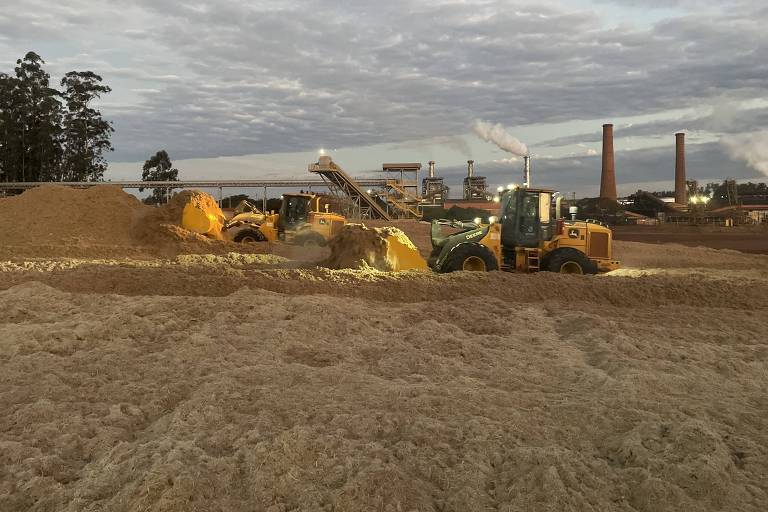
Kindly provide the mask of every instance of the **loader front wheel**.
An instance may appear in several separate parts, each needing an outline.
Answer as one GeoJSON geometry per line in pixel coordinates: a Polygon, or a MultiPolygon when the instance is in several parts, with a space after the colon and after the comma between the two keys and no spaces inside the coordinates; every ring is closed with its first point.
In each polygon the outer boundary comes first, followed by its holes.
{"type": "Polygon", "coordinates": [[[263,242],[267,240],[261,231],[257,229],[244,229],[236,234],[232,241],[239,243],[252,243],[263,242]]]}
{"type": "Polygon", "coordinates": [[[462,244],[455,248],[448,257],[441,270],[442,272],[467,271],[493,271],[498,270],[498,263],[490,250],[483,245],[475,244],[462,244]]]}
{"type": "Polygon", "coordinates": [[[569,248],[561,248],[554,251],[545,257],[544,268],[551,272],[582,275],[585,274],[597,274],[598,270],[597,265],[592,261],[587,258],[585,254],[575,249],[569,248]]]}

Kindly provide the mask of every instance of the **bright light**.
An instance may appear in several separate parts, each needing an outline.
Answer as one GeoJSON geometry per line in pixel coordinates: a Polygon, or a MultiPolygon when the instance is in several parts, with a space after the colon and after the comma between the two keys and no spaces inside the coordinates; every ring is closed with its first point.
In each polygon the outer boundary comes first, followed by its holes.
{"type": "Polygon", "coordinates": [[[475,218],[474,221],[475,224],[480,224],[482,219],[480,218],[475,218]]]}
{"type": "Polygon", "coordinates": [[[365,192],[369,195],[372,194],[372,190],[370,189],[369,189],[365,192]]]}
{"type": "Polygon", "coordinates": [[[510,183],[507,187],[508,190],[513,190],[518,188],[518,185],[513,183],[511,185],[510,183]]]}
{"type": "Polygon", "coordinates": [[[494,196],[493,198],[493,202],[497,203],[500,202],[500,197],[498,196],[494,196]]]}
{"type": "Polygon", "coordinates": [[[501,193],[502,192],[504,191],[504,187],[500,186],[497,188],[497,192],[501,193]]]}
{"type": "Polygon", "coordinates": [[[707,196],[704,196],[701,198],[703,203],[706,204],[711,200],[711,198],[707,196]]]}
{"type": "Polygon", "coordinates": [[[698,201],[698,196],[693,196],[690,198],[690,202],[693,204],[696,204],[698,201]]]}
{"type": "Polygon", "coordinates": [[[326,153],[326,152],[324,148],[320,148],[318,152],[320,156],[324,156],[326,153]]]}
{"type": "Polygon", "coordinates": [[[489,223],[492,224],[496,223],[498,219],[496,216],[492,216],[490,217],[489,218],[489,223]]]}

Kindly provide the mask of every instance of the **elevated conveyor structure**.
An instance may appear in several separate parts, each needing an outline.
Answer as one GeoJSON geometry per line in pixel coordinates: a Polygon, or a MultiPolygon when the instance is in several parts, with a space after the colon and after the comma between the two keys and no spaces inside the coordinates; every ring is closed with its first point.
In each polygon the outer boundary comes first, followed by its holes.
{"type": "Polygon", "coordinates": [[[383,163],[382,170],[387,176],[386,194],[382,197],[386,202],[387,212],[395,218],[421,218],[421,214],[419,209],[422,199],[419,195],[418,184],[418,174],[421,168],[421,163],[383,163]]]}
{"type": "Polygon", "coordinates": [[[348,199],[351,209],[349,217],[363,219],[376,219],[391,220],[390,216],[384,208],[377,202],[375,198],[364,191],[356,181],[352,178],[339,166],[332,161],[331,157],[326,155],[319,158],[318,162],[309,165],[309,171],[319,175],[323,180],[331,192],[340,197],[348,199]]]}
{"type": "Polygon", "coordinates": [[[399,218],[421,218],[421,214],[418,209],[420,198],[412,193],[398,181],[394,180],[387,180],[387,184],[388,192],[386,198],[388,210],[394,210],[395,215],[399,218]]]}

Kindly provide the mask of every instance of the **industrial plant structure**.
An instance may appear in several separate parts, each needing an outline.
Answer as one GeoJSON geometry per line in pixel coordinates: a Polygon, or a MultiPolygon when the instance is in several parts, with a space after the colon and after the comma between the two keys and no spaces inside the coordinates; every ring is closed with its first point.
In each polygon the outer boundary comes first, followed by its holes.
{"type": "Polygon", "coordinates": [[[464,179],[463,184],[463,200],[488,200],[489,198],[487,192],[487,182],[485,177],[481,176],[476,176],[474,173],[474,160],[467,160],[467,175],[464,179]]]}
{"type": "Polygon", "coordinates": [[[442,204],[449,196],[449,188],[444,183],[444,178],[436,176],[435,161],[429,161],[428,176],[422,180],[422,197],[424,198],[425,202],[431,205],[442,204]]]}
{"type": "Polygon", "coordinates": [[[617,200],[617,192],[615,172],[614,147],[613,142],[613,124],[603,124],[603,131],[602,154],[602,168],[600,190],[600,199],[615,201],[617,200]]]}

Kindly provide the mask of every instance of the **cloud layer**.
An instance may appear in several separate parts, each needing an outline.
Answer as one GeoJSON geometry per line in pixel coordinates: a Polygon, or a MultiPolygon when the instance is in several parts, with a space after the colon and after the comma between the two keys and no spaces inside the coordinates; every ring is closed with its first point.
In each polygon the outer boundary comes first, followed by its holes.
{"type": "MultiPolygon", "coordinates": [[[[116,92],[102,108],[115,122],[116,159],[139,161],[162,146],[181,159],[357,146],[387,142],[400,143],[429,138],[449,138],[470,131],[473,119],[485,119],[512,127],[534,123],[556,123],[579,119],[605,119],[716,105],[723,101],[749,101],[765,97],[764,87],[768,80],[768,32],[764,30],[768,16],[762,1],[735,0],[728,2],[605,0],[588,9],[585,2],[480,0],[408,0],[341,2],[329,0],[202,0],[185,4],[168,0],[142,0],[120,7],[110,2],[31,0],[14,0],[0,15],[0,51],[6,66],[28,49],[40,51],[58,73],[77,67],[99,71],[116,92]],[[621,14],[619,23],[601,16],[602,4],[621,14]],[[645,20],[655,6],[673,10],[645,20]]],[[[686,122],[668,119],[628,128],[643,136],[675,130],[686,122]]],[[[725,126],[728,132],[747,131],[768,119],[764,106],[749,119],[725,126]]],[[[696,118],[684,128],[714,129],[724,116],[715,113],[710,119],[696,118]]],[[[593,141],[595,134],[562,140],[553,132],[554,145],[593,141]]]]}

